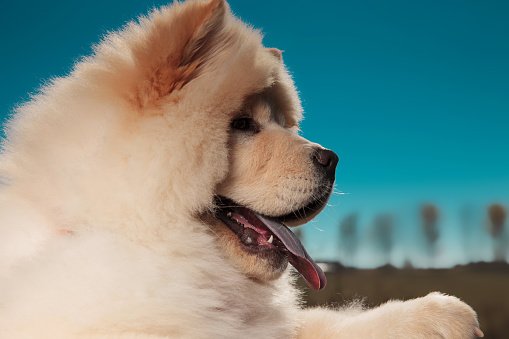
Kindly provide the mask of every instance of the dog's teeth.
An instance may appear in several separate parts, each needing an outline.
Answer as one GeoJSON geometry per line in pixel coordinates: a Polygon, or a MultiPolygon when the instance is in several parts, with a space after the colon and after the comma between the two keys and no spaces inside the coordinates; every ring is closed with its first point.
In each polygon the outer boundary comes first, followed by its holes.
{"type": "Polygon", "coordinates": [[[253,243],[253,239],[252,238],[248,236],[246,239],[246,244],[250,244],[253,243]]]}
{"type": "Polygon", "coordinates": [[[273,236],[272,234],[268,240],[269,243],[272,243],[273,241],[273,236]]]}
{"type": "Polygon", "coordinates": [[[232,213],[230,212],[228,212],[227,215],[229,217],[231,217],[232,213]]]}

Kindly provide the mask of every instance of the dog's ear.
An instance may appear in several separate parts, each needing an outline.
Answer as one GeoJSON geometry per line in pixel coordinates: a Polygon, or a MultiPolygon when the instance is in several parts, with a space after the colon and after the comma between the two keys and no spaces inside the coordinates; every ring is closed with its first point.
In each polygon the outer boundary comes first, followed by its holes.
{"type": "Polygon", "coordinates": [[[226,16],[229,10],[224,0],[212,0],[208,2],[201,2],[197,1],[180,4],[176,3],[168,9],[154,12],[149,18],[142,21],[141,25],[145,31],[145,35],[140,43],[133,47],[133,55],[140,77],[136,88],[135,101],[141,107],[147,106],[166,96],[172,92],[180,89],[199,75],[203,67],[225,44],[227,38],[223,32],[226,16]]]}
{"type": "Polygon", "coordinates": [[[268,48],[268,51],[280,61],[283,61],[282,53],[284,52],[276,48],[268,48]]]}

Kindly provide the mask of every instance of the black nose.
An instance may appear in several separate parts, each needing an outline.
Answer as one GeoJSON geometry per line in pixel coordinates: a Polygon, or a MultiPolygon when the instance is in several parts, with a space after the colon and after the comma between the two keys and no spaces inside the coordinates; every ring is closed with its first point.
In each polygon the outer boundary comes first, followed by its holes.
{"type": "Polygon", "coordinates": [[[339,157],[331,150],[319,148],[312,155],[312,159],[316,166],[325,171],[325,173],[330,180],[334,180],[335,176],[335,170],[339,160],[339,157]]]}

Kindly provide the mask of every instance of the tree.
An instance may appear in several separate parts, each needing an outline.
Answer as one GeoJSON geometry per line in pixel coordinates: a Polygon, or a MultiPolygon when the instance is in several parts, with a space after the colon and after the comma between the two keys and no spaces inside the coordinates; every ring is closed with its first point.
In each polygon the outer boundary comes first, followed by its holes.
{"type": "Polygon", "coordinates": [[[437,208],[432,204],[426,204],[421,207],[421,215],[423,222],[423,228],[426,239],[427,249],[429,257],[433,258],[436,254],[436,242],[439,237],[438,225],[439,213],[437,208]]]}
{"type": "Polygon", "coordinates": [[[345,261],[344,264],[352,266],[354,261],[357,250],[358,243],[357,224],[358,219],[357,214],[350,214],[343,219],[339,223],[339,249],[343,259],[345,261]]]}
{"type": "Polygon", "coordinates": [[[468,261],[470,262],[478,260],[479,256],[479,243],[477,231],[476,215],[476,211],[475,207],[469,204],[465,204],[460,208],[459,212],[460,230],[461,230],[460,234],[463,250],[464,248],[464,254],[468,261]]]}
{"type": "Polygon", "coordinates": [[[393,245],[393,230],[394,220],[392,216],[388,214],[382,214],[375,217],[374,222],[374,227],[373,232],[375,243],[379,250],[382,257],[383,257],[384,263],[390,263],[390,258],[393,245]]]}
{"type": "Polygon", "coordinates": [[[302,243],[304,240],[304,234],[302,230],[302,227],[298,227],[293,229],[293,232],[302,243]]]}
{"type": "Polygon", "coordinates": [[[506,261],[506,252],[507,242],[503,234],[504,227],[506,218],[506,212],[503,206],[499,204],[493,204],[488,207],[489,227],[489,232],[492,237],[494,241],[493,245],[494,247],[494,257],[495,261],[506,261]]]}

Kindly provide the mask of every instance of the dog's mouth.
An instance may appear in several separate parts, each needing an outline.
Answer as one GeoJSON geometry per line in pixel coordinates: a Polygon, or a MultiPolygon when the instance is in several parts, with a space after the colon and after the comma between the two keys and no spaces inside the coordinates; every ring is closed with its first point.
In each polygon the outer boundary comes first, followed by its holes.
{"type": "Polygon", "coordinates": [[[238,237],[246,250],[255,253],[274,253],[281,256],[286,256],[291,265],[301,274],[311,288],[316,290],[320,290],[324,288],[326,283],[326,278],[324,273],[308,254],[300,241],[294,233],[286,226],[282,222],[285,217],[278,218],[263,216],[224,197],[216,197],[216,217],[232,230],[234,234],[238,237]]]}

